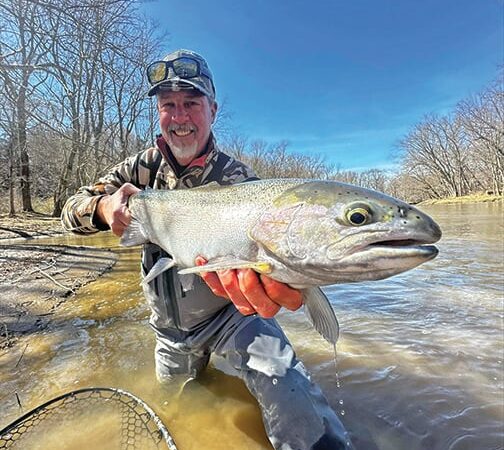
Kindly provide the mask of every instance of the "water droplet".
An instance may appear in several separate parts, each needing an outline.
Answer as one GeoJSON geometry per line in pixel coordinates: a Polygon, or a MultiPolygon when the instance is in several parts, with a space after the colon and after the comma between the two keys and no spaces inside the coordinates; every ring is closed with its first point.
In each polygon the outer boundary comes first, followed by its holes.
{"type": "Polygon", "coordinates": [[[340,413],[341,416],[344,416],[345,415],[345,411],[343,410],[341,410],[340,413]]]}
{"type": "Polygon", "coordinates": [[[341,398],[339,401],[340,406],[341,405],[345,404],[344,403],[344,402],[341,398]]]}
{"type": "Polygon", "coordinates": [[[275,385],[276,385],[278,381],[276,378],[273,378],[272,382],[274,386],[275,385]]]}

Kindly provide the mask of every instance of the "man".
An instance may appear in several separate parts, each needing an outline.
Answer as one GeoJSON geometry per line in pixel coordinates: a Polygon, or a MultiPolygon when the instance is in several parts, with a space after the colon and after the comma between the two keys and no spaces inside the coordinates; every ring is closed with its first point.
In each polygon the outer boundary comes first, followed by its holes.
{"type": "MultiPolygon", "coordinates": [[[[170,269],[154,279],[144,291],[152,311],[151,324],[156,336],[156,374],[162,383],[177,375],[193,378],[208,365],[211,352],[223,357],[242,379],[258,401],[269,439],[275,448],[290,449],[337,449],[352,448],[344,428],[316,384],[312,383],[301,362],[297,360],[288,340],[273,317],[282,306],[294,311],[301,306],[301,296],[298,291],[249,269],[232,270],[204,274],[189,291],[183,291],[176,269],[170,269]]],[[[218,150],[211,129],[217,110],[212,73],[204,59],[193,51],[179,50],[148,66],[147,75],[150,85],[148,96],[156,95],[161,133],[155,146],[127,159],[92,186],[82,188],[66,202],[61,220],[66,229],[78,233],[89,233],[110,229],[119,237],[132,219],[127,206],[129,196],[148,187],[155,189],[186,189],[216,181],[220,184],[229,184],[257,179],[251,169],[218,150]]],[[[152,243],[143,247],[142,276],[146,275],[160,257],[166,256],[163,250],[152,243]]],[[[202,265],[207,262],[202,254],[195,263],[202,265]]]]}

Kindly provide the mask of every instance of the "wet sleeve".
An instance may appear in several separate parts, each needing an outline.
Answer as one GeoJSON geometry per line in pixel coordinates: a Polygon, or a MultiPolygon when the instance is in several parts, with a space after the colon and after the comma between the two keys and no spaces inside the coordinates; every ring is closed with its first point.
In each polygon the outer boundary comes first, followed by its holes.
{"type": "Polygon", "coordinates": [[[112,194],[118,190],[122,185],[128,182],[137,185],[137,178],[135,175],[135,168],[139,165],[137,159],[142,158],[141,154],[129,158],[115,166],[111,171],[101,178],[94,185],[81,187],[77,192],[67,200],[62,210],[61,221],[64,229],[79,234],[88,234],[109,229],[107,225],[96,223],[95,218],[96,208],[98,203],[103,196],[112,194]]]}

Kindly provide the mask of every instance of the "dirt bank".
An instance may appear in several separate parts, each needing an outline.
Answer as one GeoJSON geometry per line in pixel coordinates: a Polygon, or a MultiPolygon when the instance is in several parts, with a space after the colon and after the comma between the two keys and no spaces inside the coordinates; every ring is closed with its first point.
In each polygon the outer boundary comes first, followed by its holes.
{"type": "Polygon", "coordinates": [[[437,199],[432,199],[423,201],[418,204],[421,205],[425,205],[448,204],[474,203],[490,202],[494,202],[503,201],[503,195],[485,194],[472,194],[468,195],[459,197],[453,197],[437,199]]]}
{"type": "Polygon", "coordinates": [[[33,239],[38,237],[53,236],[63,234],[63,230],[59,218],[55,218],[47,215],[35,213],[20,213],[12,217],[7,214],[0,214],[0,240],[21,238],[24,239],[33,239]]]}
{"type": "Polygon", "coordinates": [[[117,260],[117,256],[110,250],[91,247],[60,245],[45,245],[36,242],[38,237],[53,236],[64,233],[58,219],[36,214],[17,216],[13,218],[4,215],[0,215],[0,348],[6,348],[14,345],[19,335],[35,332],[46,327],[58,306],[72,298],[80,287],[94,280],[107,271],[111,269],[117,260]]]}

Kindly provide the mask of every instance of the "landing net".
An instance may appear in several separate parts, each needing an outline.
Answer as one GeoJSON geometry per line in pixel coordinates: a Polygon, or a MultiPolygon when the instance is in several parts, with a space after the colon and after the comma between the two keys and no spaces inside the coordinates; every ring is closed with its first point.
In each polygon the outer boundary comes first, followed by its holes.
{"type": "Polygon", "coordinates": [[[147,404],[129,392],[113,388],[85,388],[66,393],[47,402],[24,415],[0,431],[0,449],[15,449],[32,450],[53,449],[76,450],[90,449],[95,450],[142,450],[159,449],[177,450],[175,443],[161,420],[147,404]]]}

